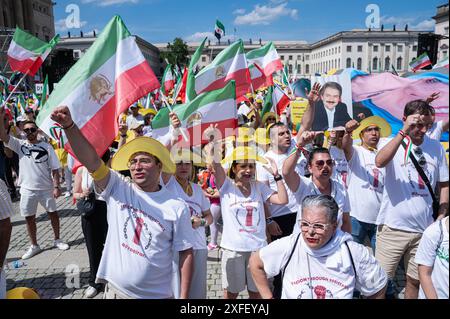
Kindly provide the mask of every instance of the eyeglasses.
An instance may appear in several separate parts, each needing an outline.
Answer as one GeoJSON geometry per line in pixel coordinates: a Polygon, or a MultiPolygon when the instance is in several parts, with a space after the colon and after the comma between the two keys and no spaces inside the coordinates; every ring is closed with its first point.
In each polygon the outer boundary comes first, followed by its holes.
{"type": "Polygon", "coordinates": [[[323,160],[317,160],[315,163],[316,167],[319,168],[323,167],[325,164],[330,167],[334,166],[334,160],[330,159],[325,161],[323,160]]]}
{"type": "Polygon", "coordinates": [[[134,159],[128,162],[127,165],[128,168],[133,170],[134,169],[138,163],[143,166],[148,166],[153,163],[152,159],[148,158],[144,158],[137,160],[138,159],[134,159]]]}
{"type": "Polygon", "coordinates": [[[34,133],[38,131],[37,130],[36,128],[28,128],[23,130],[26,134],[30,133],[34,133]]]}
{"type": "Polygon", "coordinates": [[[425,157],[424,157],[422,149],[419,147],[418,147],[414,149],[414,153],[418,156],[418,162],[420,166],[425,166],[427,162],[426,161],[425,157]]]}
{"type": "Polygon", "coordinates": [[[303,232],[307,232],[311,228],[317,233],[323,233],[327,229],[330,224],[314,223],[310,223],[304,220],[300,220],[300,227],[303,232]]]}

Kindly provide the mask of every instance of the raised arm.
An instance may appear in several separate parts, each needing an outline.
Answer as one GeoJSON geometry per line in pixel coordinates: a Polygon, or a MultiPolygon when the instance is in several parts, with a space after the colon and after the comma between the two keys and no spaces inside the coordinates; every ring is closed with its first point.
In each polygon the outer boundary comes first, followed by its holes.
{"type": "Polygon", "coordinates": [[[207,150],[207,155],[208,157],[207,162],[211,163],[214,171],[215,183],[218,189],[220,189],[224,183],[226,178],[226,174],[220,162],[222,158],[222,149],[221,144],[218,140],[221,133],[217,130],[217,124],[212,125],[204,132],[204,136],[208,137],[210,143],[205,147],[207,150]]]}
{"type": "Polygon", "coordinates": [[[342,145],[346,158],[347,161],[350,161],[353,155],[353,143],[352,134],[355,129],[359,126],[359,122],[355,120],[351,120],[346,123],[345,128],[345,133],[343,137],[342,145]]]}
{"type": "Polygon", "coordinates": [[[407,135],[410,127],[418,122],[420,118],[420,114],[412,114],[407,117],[404,123],[403,129],[388,143],[380,150],[378,152],[375,159],[375,163],[378,168],[382,168],[386,166],[394,157],[404,138],[403,134],[407,135]]]}
{"type": "MultiPolygon", "coordinates": [[[[179,129],[181,126],[181,122],[178,117],[176,113],[170,111],[169,115],[170,121],[173,128],[172,132],[173,134],[171,138],[170,143],[166,146],[170,153],[173,147],[177,142],[179,134],[180,134],[179,129]]],[[[163,172],[160,174],[164,184],[165,186],[169,181],[172,176],[172,174],[171,174],[163,172]]]]}
{"type": "Polygon", "coordinates": [[[288,197],[287,192],[282,179],[282,176],[278,174],[278,169],[276,164],[274,160],[268,158],[269,164],[270,162],[270,167],[266,165],[263,166],[274,178],[276,182],[277,188],[277,192],[271,195],[268,200],[271,204],[284,205],[288,203],[288,197]]]}
{"type": "MultiPolygon", "coordinates": [[[[51,117],[52,120],[60,124],[63,128],[73,151],[75,156],[81,164],[87,168],[90,173],[97,172],[104,164],[101,159],[97,154],[94,148],[83,135],[73,120],[71,116],[69,108],[66,106],[62,106],[57,108],[52,112],[51,117]]],[[[109,180],[110,173],[108,169],[108,173],[100,179],[94,179],[96,185],[101,189],[105,188],[109,180]]]]}
{"type": "Polygon", "coordinates": [[[5,122],[6,118],[5,117],[5,109],[6,108],[2,107],[0,109],[0,140],[6,143],[9,143],[9,135],[7,131],[7,126],[5,122]]]}
{"type": "Polygon", "coordinates": [[[321,87],[320,83],[316,82],[313,86],[313,87],[309,93],[305,87],[305,92],[308,98],[308,105],[302,118],[301,123],[301,127],[299,133],[300,134],[304,132],[305,131],[310,131],[312,128],[315,112],[315,105],[320,98],[319,94],[321,87]]]}

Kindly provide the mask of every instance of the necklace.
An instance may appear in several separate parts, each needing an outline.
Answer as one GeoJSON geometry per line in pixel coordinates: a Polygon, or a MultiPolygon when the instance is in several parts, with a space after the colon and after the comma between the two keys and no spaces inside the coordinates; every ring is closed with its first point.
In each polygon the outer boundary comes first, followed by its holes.
{"type": "Polygon", "coordinates": [[[183,183],[181,179],[175,176],[176,180],[183,190],[188,196],[192,196],[193,194],[193,190],[190,182],[187,183],[187,186],[183,186],[183,183]]]}

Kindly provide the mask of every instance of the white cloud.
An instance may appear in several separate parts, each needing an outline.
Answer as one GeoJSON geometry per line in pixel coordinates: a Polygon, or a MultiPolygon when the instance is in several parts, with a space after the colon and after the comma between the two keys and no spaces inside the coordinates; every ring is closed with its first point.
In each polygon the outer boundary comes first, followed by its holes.
{"type": "MultiPolygon", "coordinates": [[[[209,40],[213,41],[217,41],[217,39],[214,34],[213,32],[197,32],[193,34],[182,38],[187,42],[201,42],[206,36],[209,40]]],[[[232,37],[227,35],[221,38],[221,43],[225,41],[232,40],[232,37]]]]}
{"type": "MultiPolygon", "coordinates": [[[[55,31],[58,32],[63,32],[67,31],[72,28],[68,28],[66,24],[66,19],[61,19],[57,21],[55,21],[55,31]]],[[[81,21],[80,23],[81,27],[87,25],[87,21],[81,21]]]]}
{"type": "Polygon", "coordinates": [[[123,4],[130,3],[135,4],[139,2],[139,0],[82,0],[82,2],[83,4],[94,3],[98,5],[99,6],[107,6],[119,4],[123,4]]]}
{"type": "Polygon", "coordinates": [[[435,21],[432,19],[420,21],[419,22],[417,18],[405,17],[389,17],[385,16],[381,17],[381,23],[385,25],[385,29],[386,29],[386,25],[396,25],[398,31],[399,30],[403,29],[407,24],[409,30],[413,30],[426,31],[433,30],[435,25],[435,21]]]}
{"type": "Polygon", "coordinates": [[[254,10],[247,14],[243,15],[237,16],[234,22],[237,25],[269,25],[273,21],[277,19],[282,16],[289,16],[294,19],[298,19],[298,10],[294,9],[287,8],[287,3],[283,3],[277,6],[265,5],[261,6],[257,4],[254,8],[254,10]]]}
{"type": "Polygon", "coordinates": [[[246,11],[247,10],[240,8],[242,9],[237,9],[233,11],[233,15],[241,15],[245,13],[246,11]]]}

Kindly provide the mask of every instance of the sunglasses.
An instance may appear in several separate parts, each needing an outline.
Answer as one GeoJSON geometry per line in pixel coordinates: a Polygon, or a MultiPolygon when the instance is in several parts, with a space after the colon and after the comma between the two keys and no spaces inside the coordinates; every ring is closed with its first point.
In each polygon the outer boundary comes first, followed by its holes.
{"type": "Polygon", "coordinates": [[[26,134],[33,133],[37,132],[37,129],[35,128],[28,128],[23,130],[26,134]]]}
{"type": "Polygon", "coordinates": [[[426,161],[425,157],[424,157],[422,149],[419,147],[418,147],[414,150],[415,156],[416,154],[418,158],[418,162],[421,167],[425,166],[427,162],[426,161]]]}
{"type": "Polygon", "coordinates": [[[330,167],[334,166],[334,160],[330,159],[325,161],[323,160],[318,160],[315,162],[315,166],[319,168],[323,167],[325,164],[330,167]]]}

